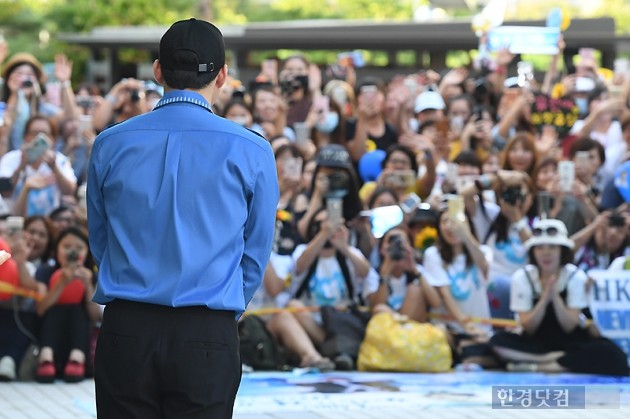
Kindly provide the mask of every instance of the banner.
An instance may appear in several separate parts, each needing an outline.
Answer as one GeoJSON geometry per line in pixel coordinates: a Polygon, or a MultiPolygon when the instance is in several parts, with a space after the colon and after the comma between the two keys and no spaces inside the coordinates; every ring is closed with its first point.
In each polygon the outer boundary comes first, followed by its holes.
{"type": "Polygon", "coordinates": [[[590,309],[594,320],[602,335],[614,341],[628,356],[630,362],[630,270],[613,271],[601,270],[589,270],[588,275],[596,281],[590,292],[590,309]]]}
{"type": "Polygon", "coordinates": [[[503,48],[509,48],[510,52],[514,54],[535,54],[554,55],[558,53],[558,41],[560,34],[560,28],[556,27],[520,26],[502,26],[489,30],[487,40],[487,46],[489,51],[497,51],[503,48]]]}

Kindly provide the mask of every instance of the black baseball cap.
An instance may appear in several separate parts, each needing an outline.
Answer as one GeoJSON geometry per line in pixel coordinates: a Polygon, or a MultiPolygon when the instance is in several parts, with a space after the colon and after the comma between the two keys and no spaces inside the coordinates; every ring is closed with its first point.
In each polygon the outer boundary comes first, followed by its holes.
{"type": "Polygon", "coordinates": [[[222,33],[216,26],[206,21],[191,18],[186,20],[175,22],[160,39],[159,60],[164,69],[186,71],[200,73],[217,73],[225,64],[225,46],[222,33]]]}
{"type": "Polygon", "coordinates": [[[353,169],[352,161],[349,153],[346,147],[336,144],[329,144],[321,148],[316,158],[317,166],[322,167],[330,167],[346,169],[353,169]]]}

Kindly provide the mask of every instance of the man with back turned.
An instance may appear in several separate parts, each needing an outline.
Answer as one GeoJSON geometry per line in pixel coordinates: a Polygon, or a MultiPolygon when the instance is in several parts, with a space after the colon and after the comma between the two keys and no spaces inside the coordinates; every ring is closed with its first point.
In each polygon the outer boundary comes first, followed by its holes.
{"type": "Polygon", "coordinates": [[[242,314],[260,283],[270,254],[278,195],[278,187],[274,158],[270,145],[261,137],[212,113],[211,106],[227,76],[223,36],[215,26],[205,21],[191,19],[174,23],[160,40],[159,57],[153,65],[155,79],[165,87],[165,94],[153,111],[133,118],[107,129],[99,135],[93,147],[88,174],[88,219],[91,249],[99,265],[99,276],[94,301],[106,305],[95,357],[95,380],[98,417],[106,418],[230,418],[241,376],[236,319],[242,314]]]}

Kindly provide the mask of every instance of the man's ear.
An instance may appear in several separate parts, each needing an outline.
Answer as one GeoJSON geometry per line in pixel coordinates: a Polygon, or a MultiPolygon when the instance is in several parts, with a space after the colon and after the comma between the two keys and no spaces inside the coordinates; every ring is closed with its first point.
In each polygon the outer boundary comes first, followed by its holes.
{"type": "Polygon", "coordinates": [[[228,67],[226,63],[221,69],[217,75],[216,80],[216,88],[221,88],[225,83],[227,79],[228,75],[228,67]]]}
{"type": "Polygon", "coordinates": [[[161,64],[157,58],[153,63],[153,71],[154,77],[158,84],[164,86],[164,81],[161,66],[161,64]]]}

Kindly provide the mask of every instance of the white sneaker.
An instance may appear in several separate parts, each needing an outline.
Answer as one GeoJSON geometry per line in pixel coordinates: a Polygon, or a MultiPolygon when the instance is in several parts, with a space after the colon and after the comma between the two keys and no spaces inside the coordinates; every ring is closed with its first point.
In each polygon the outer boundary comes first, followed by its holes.
{"type": "Polygon", "coordinates": [[[16,379],[16,368],[15,361],[10,356],[5,356],[0,359],[0,381],[12,381],[16,379]]]}

